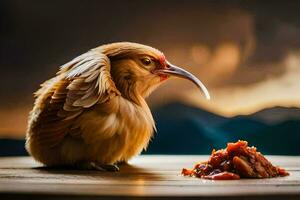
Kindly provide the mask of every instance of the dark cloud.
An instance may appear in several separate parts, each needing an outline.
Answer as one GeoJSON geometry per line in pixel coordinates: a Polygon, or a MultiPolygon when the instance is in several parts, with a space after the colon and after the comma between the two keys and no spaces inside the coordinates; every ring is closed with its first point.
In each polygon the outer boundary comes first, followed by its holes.
{"type": "MultiPolygon", "coordinates": [[[[152,45],[165,51],[171,61],[185,66],[205,81],[210,88],[246,85],[264,81],[270,77],[279,77],[285,73],[285,68],[280,64],[288,52],[300,49],[299,26],[300,22],[298,1],[278,2],[269,3],[258,1],[153,1],[76,1],[39,1],[29,0],[25,1],[11,0],[9,1],[1,1],[0,52],[1,79],[0,86],[0,104],[5,107],[20,104],[30,105],[32,101],[32,93],[37,89],[39,84],[54,75],[60,65],[91,48],[101,44],[115,41],[128,40],[152,45]],[[231,55],[239,57],[238,63],[230,66],[222,65],[222,59],[216,55],[221,46],[231,44],[231,53],[238,49],[238,55],[231,55]],[[191,59],[191,49],[196,45],[204,46],[209,52],[206,63],[202,67],[196,62],[191,59]],[[216,67],[219,62],[221,67],[216,67]]],[[[187,83],[179,82],[182,88],[190,87],[187,83]]],[[[159,98],[161,93],[154,94],[154,99],[159,98]]],[[[171,83],[167,86],[173,87],[178,85],[171,83]]]]}

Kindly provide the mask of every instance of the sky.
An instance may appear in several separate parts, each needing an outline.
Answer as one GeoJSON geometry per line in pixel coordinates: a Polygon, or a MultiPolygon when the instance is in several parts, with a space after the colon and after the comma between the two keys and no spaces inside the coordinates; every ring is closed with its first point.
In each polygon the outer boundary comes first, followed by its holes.
{"type": "Polygon", "coordinates": [[[287,107],[300,107],[300,32],[299,3],[293,1],[268,3],[259,1],[127,1],[91,1],[87,2],[79,1],[32,1],[13,1],[1,1],[0,20],[0,64],[1,68],[0,97],[0,136],[12,136],[23,137],[25,133],[28,113],[33,105],[33,92],[38,89],[40,83],[54,76],[59,66],[90,49],[106,43],[121,41],[131,41],[146,44],[157,48],[163,51],[169,61],[190,71],[202,80],[210,91],[212,97],[211,101],[206,101],[204,97],[196,87],[188,81],[176,79],[170,80],[153,93],[147,100],[152,108],[165,104],[171,101],[182,101],[197,107],[225,116],[231,116],[254,113],[262,109],[278,106],[287,107]]]}

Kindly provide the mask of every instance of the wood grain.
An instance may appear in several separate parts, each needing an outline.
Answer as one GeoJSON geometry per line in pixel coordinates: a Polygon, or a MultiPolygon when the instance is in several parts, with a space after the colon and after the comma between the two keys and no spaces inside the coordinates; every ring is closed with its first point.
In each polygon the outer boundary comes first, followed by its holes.
{"type": "Polygon", "coordinates": [[[121,197],[136,198],[190,197],[217,199],[223,198],[236,199],[300,199],[300,157],[278,156],[268,156],[272,163],[286,168],[291,174],[290,176],[277,178],[265,179],[249,179],[230,181],[213,181],[181,176],[180,174],[182,167],[192,167],[195,162],[207,159],[208,156],[164,156],[157,155],[153,156],[140,156],[132,160],[129,165],[123,165],[118,173],[90,171],[84,171],[60,169],[51,169],[43,168],[40,164],[35,162],[29,157],[20,157],[0,158],[0,199],[4,198],[13,197],[18,199],[35,198],[56,198],[67,199],[73,197],[85,199],[96,198],[117,198],[121,197]]]}

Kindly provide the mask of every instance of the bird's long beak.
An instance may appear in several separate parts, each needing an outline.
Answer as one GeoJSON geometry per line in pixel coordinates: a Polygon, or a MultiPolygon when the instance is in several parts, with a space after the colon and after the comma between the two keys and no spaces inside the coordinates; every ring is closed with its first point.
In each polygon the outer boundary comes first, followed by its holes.
{"type": "Polygon", "coordinates": [[[187,79],[191,81],[195,84],[196,84],[198,88],[202,90],[205,96],[208,100],[210,99],[210,95],[207,89],[203,83],[197,78],[194,75],[187,71],[179,67],[172,64],[167,61],[167,67],[164,69],[157,70],[156,73],[166,75],[170,75],[179,77],[187,79]]]}

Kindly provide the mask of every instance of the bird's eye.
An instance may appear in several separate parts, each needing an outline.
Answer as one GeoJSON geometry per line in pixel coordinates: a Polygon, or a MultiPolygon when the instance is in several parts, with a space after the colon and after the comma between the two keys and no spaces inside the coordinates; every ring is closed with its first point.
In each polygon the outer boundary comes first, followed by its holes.
{"type": "Polygon", "coordinates": [[[149,66],[152,62],[149,58],[142,58],[141,61],[145,66],[149,66]]]}

